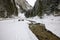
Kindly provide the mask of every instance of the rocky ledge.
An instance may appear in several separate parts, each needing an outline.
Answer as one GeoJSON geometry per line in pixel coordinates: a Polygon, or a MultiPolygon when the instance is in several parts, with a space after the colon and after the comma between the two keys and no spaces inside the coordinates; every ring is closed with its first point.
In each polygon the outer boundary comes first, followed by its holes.
{"type": "Polygon", "coordinates": [[[37,23],[35,24],[29,24],[29,27],[31,30],[36,36],[39,40],[60,40],[60,38],[58,37],[54,34],[46,29],[44,24],[37,23]]]}

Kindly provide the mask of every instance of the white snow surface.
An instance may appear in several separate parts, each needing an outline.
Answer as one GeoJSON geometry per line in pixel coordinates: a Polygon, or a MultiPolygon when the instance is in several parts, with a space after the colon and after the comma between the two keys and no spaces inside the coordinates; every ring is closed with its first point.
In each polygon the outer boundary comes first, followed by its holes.
{"type": "Polygon", "coordinates": [[[45,15],[43,19],[41,19],[37,16],[31,18],[27,18],[24,16],[24,12],[23,14],[19,13],[19,16],[14,19],[13,18],[11,19],[7,18],[9,19],[1,20],[0,23],[0,40],[39,40],[37,38],[32,32],[29,28],[29,25],[28,24],[32,22],[29,22],[31,21],[35,21],[36,23],[40,23],[45,24],[46,29],[52,32],[59,37],[60,37],[60,16],[55,17],[52,15],[49,16],[45,15]],[[20,19],[20,21],[17,20],[20,19]],[[25,21],[22,21],[23,20],[25,21]],[[29,20],[31,20],[29,21],[28,20],[29,20]]]}
{"type": "Polygon", "coordinates": [[[32,18],[28,18],[28,20],[31,20],[37,22],[35,23],[40,23],[45,24],[46,29],[50,31],[56,35],[56,36],[60,37],[60,16],[54,17],[56,16],[51,15],[47,16],[46,14],[43,19],[41,19],[37,16],[36,16],[32,18]]]}
{"type": "Polygon", "coordinates": [[[18,19],[8,19],[10,20],[6,20],[0,21],[0,40],[38,40],[36,37],[31,31],[28,26],[29,26],[27,22],[29,21],[18,21],[18,19]]]}
{"type": "MultiPolygon", "coordinates": [[[[37,16],[31,18],[27,18],[24,16],[24,12],[23,14],[19,13],[18,17],[14,18],[16,19],[11,18],[13,19],[7,18],[9,19],[3,19],[3,21],[1,17],[0,20],[0,40],[39,40],[37,38],[32,32],[29,28],[29,25],[27,24],[31,23],[27,20],[35,21],[37,23],[41,23],[45,24],[46,29],[52,32],[59,37],[60,37],[60,16],[54,17],[53,15],[47,16],[45,15],[43,19],[41,19],[37,16]],[[23,20],[25,21],[18,21],[18,19],[23,20]]],[[[34,6],[36,0],[25,0],[28,1],[29,4],[33,6],[34,6]]]]}

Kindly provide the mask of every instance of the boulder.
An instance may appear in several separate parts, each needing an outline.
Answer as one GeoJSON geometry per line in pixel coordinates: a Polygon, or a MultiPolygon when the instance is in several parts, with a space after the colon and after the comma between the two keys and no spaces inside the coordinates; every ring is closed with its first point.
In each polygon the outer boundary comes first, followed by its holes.
{"type": "Polygon", "coordinates": [[[60,38],[58,37],[54,34],[53,33],[46,29],[44,24],[37,23],[35,24],[29,24],[29,27],[31,30],[36,36],[39,40],[60,40],[60,38]]]}

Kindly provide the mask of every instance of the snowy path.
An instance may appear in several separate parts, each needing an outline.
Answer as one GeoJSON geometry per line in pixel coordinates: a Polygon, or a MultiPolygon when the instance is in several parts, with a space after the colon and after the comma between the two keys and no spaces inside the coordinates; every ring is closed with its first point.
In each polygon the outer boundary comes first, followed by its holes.
{"type": "Polygon", "coordinates": [[[29,25],[26,23],[28,22],[20,21],[18,23],[17,19],[13,19],[15,20],[8,20],[0,21],[0,40],[38,40],[34,34],[32,33],[28,27],[29,25]]]}

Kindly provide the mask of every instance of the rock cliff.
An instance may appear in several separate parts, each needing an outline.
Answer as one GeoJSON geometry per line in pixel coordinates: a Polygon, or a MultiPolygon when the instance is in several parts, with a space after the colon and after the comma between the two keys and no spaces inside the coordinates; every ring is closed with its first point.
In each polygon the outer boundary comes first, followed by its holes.
{"type": "Polygon", "coordinates": [[[32,8],[32,6],[25,0],[15,0],[16,4],[20,7],[20,10],[25,11],[26,11],[32,8]]]}
{"type": "Polygon", "coordinates": [[[36,2],[33,8],[34,9],[29,10],[26,14],[26,17],[32,17],[38,15],[41,19],[44,14],[50,15],[51,13],[53,16],[55,11],[55,14],[60,14],[60,9],[58,9],[59,3],[60,5],[60,0],[36,0],[36,2]],[[59,10],[59,11],[58,12],[58,10],[59,10]]]}

